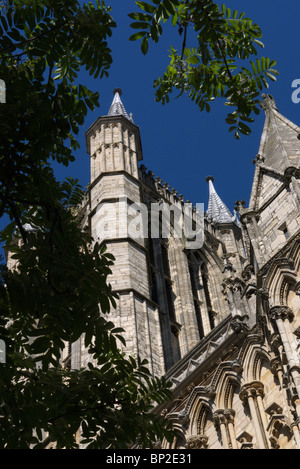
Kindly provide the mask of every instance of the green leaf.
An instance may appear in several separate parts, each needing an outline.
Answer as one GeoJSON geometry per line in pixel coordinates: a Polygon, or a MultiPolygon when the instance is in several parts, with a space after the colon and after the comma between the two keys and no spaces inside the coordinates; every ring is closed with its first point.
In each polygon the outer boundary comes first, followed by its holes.
{"type": "Polygon", "coordinates": [[[147,36],[143,38],[141,45],[141,49],[143,54],[145,55],[147,53],[148,49],[148,38],[147,36]]]}
{"type": "Polygon", "coordinates": [[[141,1],[136,1],[136,4],[143,10],[149,13],[154,13],[156,9],[156,7],[148,3],[141,1]]]}
{"type": "Polygon", "coordinates": [[[191,56],[185,59],[185,61],[189,64],[191,64],[196,65],[200,63],[200,61],[199,57],[198,57],[194,55],[195,56],[191,56]]]}
{"type": "Polygon", "coordinates": [[[141,22],[132,22],[130,26],[135,29],[147,29],[149,25],[147,24],[149,23],[141,22]]]}
{"type": "Polygon", "coordinates": [[[147,34],[146,31],[140,31],[142,32],[138,32],[129,37],[130,42],[131,41],[134,41],[140,39],[146,35],[147,34]]]}

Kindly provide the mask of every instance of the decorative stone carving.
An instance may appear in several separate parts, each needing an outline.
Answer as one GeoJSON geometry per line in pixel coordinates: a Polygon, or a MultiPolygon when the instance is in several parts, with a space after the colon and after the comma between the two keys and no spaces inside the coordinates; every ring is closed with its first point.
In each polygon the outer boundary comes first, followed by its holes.
{"type": "Polygon", "coordinates": [[[256,280],[255,278],[254,267],[250,264],[248,264],[244,269],[242,273],[242,278],[246,281],[250,281],[251,279],[256,280]]]}
{"type": "Polygon", "coordinates": [[[208,437],[204,435],[193,435],[189,437],[188,436],[186,443],[186,449],[207,449],[208,447],[208,437]]]}
{"type": "Polygon", "coordinates": [[[264,387],[262,383],[258,381],[253,381],[253,382],[245,384],[242,388],[239,395],[240,399],[245,403],[246,403],[249,397],[257,397],[259,394],[262,398],[264,394],[264,387]]]}
{"type": "Polygon", "coordinates": [[[226,424],[226,417],[224,413],[224,409],[218,409],[218,410],[214,412],[213,417],[214,424],[217,430],[218,429],[219,429],[221,424],[226,424]]]}
{"type": "Polygon", "coordinates": [[[258,154],[257,154],[255,158],[252,161],[253,164],[260,164],[264,163],[265,159],[262,155],[258,154]]]}
{"type": "Polygon", "coordinates": [[[276,320],[280,319],[284,321],[287,320],[291,322],[292,322],[294,318],[294,315],[293,311],[287,306],[281,305],[279,306],[274,306],[269,310],[268,315],[271,320],[276,320]]]}
{"type": "Polygon", "coordinates": [[[271,345],[273,349],[278,350],[278,349],[282,344],[281,338],[280,335],[281,334],[275,333],[271,335],[270,340],[271,345]]]}
{"type": "Polygon", "coordinates": [[[211,386],[205,386],[205,390],[206,394],[209,399],[214,399],[216,395],[216,392],[213,386],[209,385],[211,386]]]}
{"type": "Polygon", "coordinates": [[[240,362],[238,362],[240,361],[236,359],[232,361],[231,365],[233,370],[237,373],[241,373],[243,370],[243,368],[240,362]]]}
{"type": "Polygon", "coordinates": [[[236,272],[236,271],[233,266],[233,265],[229,259],[229,257],[228,255],[224,255],[223,258],[223,269],[222,271],[223,273],[228,272],[236,272]]]}
{"type": "Polygon", "coordinates": [[[270,415],[270,419],[269,423],[267,427],[267,432],[268,430],[270,436],[269,438],[272,448],[277,449],[281,447],[278,443],[278,440],[281,433],[285,433],[289,440],[292,436],[292,433],[288,419],[282,412],[283,410],[281,406],[274,402],[273,404],[266,409],[266,413],[270,415]]]}
{"type": "Polygon", "coordinates": [[[234,209],[239,212],[240,212],[244,210],[246,206],[246,202],[244,200],[238,201],[240,200],[236,200],[235,203],[234,209]]]}
{"type": "Polygon", "coordinates": [[[245,430],[242,434],[237,437],[237,441],[241,443],[241,448],[239,449],[253,449],[253,445],[252,441],[253,437],[248,433],[245,430]]]}
{"type": "Polygon", "coordinates": [[[279,357],[275,357],[277,358],[273,358],[270,363],[270,370],[274,376],[278,377],[278,373],[279,371],[283,371],[283,367],[281,361],[279,357]]]}
{"type": "Polygon", "coordinates": [[[243,318],[239,316],[233,318],[230,324],[230,326],[234,332],[238,334],[242,332],[247,332],[249,331],[249,327],[244,321],[243,323],[243,318]]]}
{"type": "Polygon", "coordinates": [[[195,388],[195,384],[193,383],[191,383],[187,388],[187,392],[190,393],[191,393],[194,388],[195,388]]]}
{"type": "Polygon", "coordinates": [[[277,110],[276,104],[274,99],[272,95],[263,93],[261,96],[262,96],[263,100],[260,104],[261,108],[266,111],[266,110],[273,109],[277,110]]]}
{"type": "Polygon", "coordinates": [[[260,305],[258,312],[258,315],[261,321],[261,322],[265,322],[263,316],[263,314],[261,314],[261,309],[264,314],[267,315],[269,310],[269,290],[266,288],[262,288],[258,289],[257,293],[260,305]]]}
{"type": "Polygon", "coordinates": [[[187,411],[186,410],[182,410],[184,411],[179,412],[178,417],[179,420],[182,425],[188,425],[189,421],[189,415],[187,411]]]}
{"type": "Polygon", "coordinates": [[[245,286],[245,284],[240,278],[236,277],[229,277],[224,280],[222,284],[222,293],[225,295],[227,295],[229,291],[234,292],[242,292],[245,286]]]}

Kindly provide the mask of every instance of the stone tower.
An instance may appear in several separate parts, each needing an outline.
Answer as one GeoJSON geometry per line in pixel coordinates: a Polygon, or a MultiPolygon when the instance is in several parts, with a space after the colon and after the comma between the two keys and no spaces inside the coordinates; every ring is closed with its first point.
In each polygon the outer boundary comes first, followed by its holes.
{"type": "MultiPolygon", "coordinates": [[[[164,375],[173,382],[173,400],[157,407],[156,411],[172,421],[179,435],[171,448],[226,449],[300,448],[300,369],[299,358],[300,336],[300,280],[299,211],[300,129],[278,112],[273,98],[266,94],[261,105],[265,112],[265,122],[259,150],[255,160],[256,167],[249,207],[237,201],[233,214],[225,205],[215,189],[213,176],[208,177],[208,206],[204,216],[177,191],[139,163],[143,159],[139,128],[127,113],[121,99],[121,89],[116,89],[108,115],[98,118],[86,133],[87,148],[91,159],[91,178],[85,210],[85,223],[95,240],[105,244],[116,260],[109,281],[119,296],[117,307],[111,314],[114,324],[124,328],[128,352],[148,359],[152,373],[159,376],[164,375]],[[188,243],[185,236],[178,236],[177,215],[185,215],[189,205],[189,219],[193,228],[202,219],[203,239],[199,246],[188,243]],[[158,219],[152,219],[153,207],[159,211],[158,219]],[[167,236],[163,231],[166,220],[170,223],[167,236]]],[[[77,346],[73,349],[78,363],[84,365],[86,352],[77,346]]],[[[164,441],[159,443],[163,449],[170,448],[164,441]]]]}

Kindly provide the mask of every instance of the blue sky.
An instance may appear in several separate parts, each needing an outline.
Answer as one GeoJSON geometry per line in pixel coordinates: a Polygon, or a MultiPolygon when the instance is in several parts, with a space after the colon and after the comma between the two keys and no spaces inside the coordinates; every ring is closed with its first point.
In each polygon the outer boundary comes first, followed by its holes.
{"type": "MultiPolygon", "coordinates": [[[[134,0],[111,0],[112,14],[118,26],[115,30],[109,44],[112,50],[113,62],[108,79],[92,79],[83,73],[78,77],[79,81],[100,94],[100,108],[88,113],[85,124],[81,129],[79,140],[82,147],[76,153],[76,162],[61,173],[78,178],[84,187],[89,183],[89,157],[86,151],[84,133],[98,116],[106,115],[113,98],[113,88],[120,87],[123,91],[122,100],[128,113],[132,112],[134,123],[140,127],[144,159],[143,164],[180,193],[194,203],[208,202],[208,186],[205,180],[207,175],[213,175],[215,179],[215,189],[231,211],[236,200],[244,199],[248,204],[254,170],[252,161],[257,153],[265,116],[262,111],[252,128],[252,133],[249,137],[243,136],[238,142],[228,130],[228,126],[224,120],[229,109],[220,102],[214,102],[210,113],[200,112],[196,105],[185,96],[178,99],[171,99],[170,103],[164,106],[154,101],[153,80],[163,73],[167,63],[169,47],[179,45],[179,37],[176,29],[167,28],[158,44],[150,43],[149,52],[145,57],[141,54],[139,41],[131,42],[127,39],[133,32],[129,26],[131,20],[127,16],[129,12],[137,10],[134,0]]],[[[267,92],[273,95],[280,112],[295,123],[300,125],[300,105],[292,102],[292,81],[300,78],[299,33],[299,22],[300,4],[299,0],[290,0],[286,2],[279,0],[230,0],[225,3],[227,7],[243,12],[261,26],[265,48],[259,50],[259,54],[277,60],[277,67],[280,72],[277,82],[271,85],[267,92]]]]}

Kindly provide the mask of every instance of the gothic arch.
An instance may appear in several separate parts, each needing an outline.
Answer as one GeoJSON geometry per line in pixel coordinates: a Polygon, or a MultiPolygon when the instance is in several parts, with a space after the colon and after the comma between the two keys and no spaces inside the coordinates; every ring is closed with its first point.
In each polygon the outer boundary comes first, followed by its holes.
{"type": "MultiPolygon", "coordinates": [[[[223,278],[222,267],[220,260],[216,252],[210,249],[204,245],[200,250],[187,252],[187,256],[189,263],[193,264],[199,267],[202,277],[207,280],[207,291],[209,298],[210,305],[209,305],[215,325],[221,321],[227,314],[228,306],[221,292],[220,286],[223,278]],[[219,313],[225,311],[222,315],[219,313]]],[[[206,302],[207,304],[207,297],[206,302]]]]}
{"type": "Polygon", "coordinates": [[[215,390],[216,394],[215,400],[215,404],[217,409],[231,409],[232,407],[233,397],[235,390],[240,384],[240,380],[238,374],[238,372],[234,369],[232,361],[227,361],[221,363],[218,367],[215,373],[211,384],[215,390]]]}
{"type": "Polygon", "coordinates": [[[264,284],[265,288],[267,288],[269,292],[269,298],[270,306],[281,305],[287,305],[287,300],[289,291],[297,282],[297,272],[294,267],[294,263],[292,259],[288,258],[281,258],[274,261],[266,278],[264,284]]]}
{"type": "Polygon", "coordinates": [[[285,257],[281,257],[274,260],[269,269],[264,281],[264,288],[267,288],[269,292],[269,298],[270,306],[285,305],[289,306],[289,295],[290,291],[295,291],[295,293],[299,292],[300,286],[300,240],[296,239],[289,251],[290,252],[285,253],[285,257]]]}
{"type": "Polygon", "coordinates": [[[271,358],[267,350],[266,346],[262,342],[261,336],[254,335],[249,337],[244,343],[242,348],[239,354],[239,361],[242,365],[243,369],[243,383],[248,383],[254,381],[260,381],[261,375],[261,370],[264,362],[271,362],[271,358]]]}
{"type": "Polygon", "coordinates": [[[213,414],[214,410],[214,404],[212,400],[214,394],[211,389],[203,386],[197,386],[192,391],[186,404],[185,411],[189,417],[190,422],[188,434],[193,435],[200,434],[204,433],[205,424],[207,416],[209,413],[213,414]]]}

